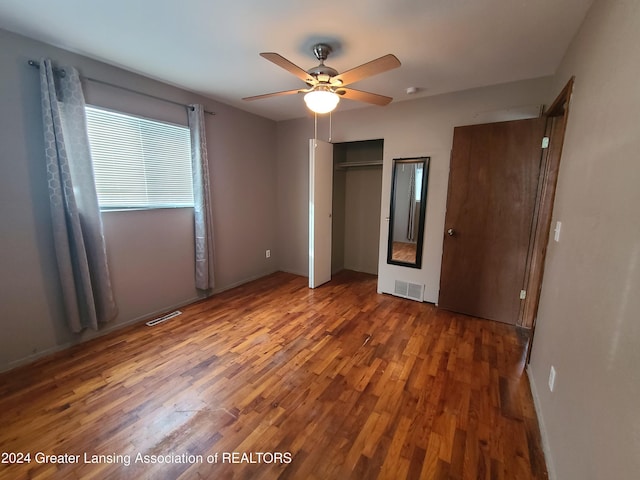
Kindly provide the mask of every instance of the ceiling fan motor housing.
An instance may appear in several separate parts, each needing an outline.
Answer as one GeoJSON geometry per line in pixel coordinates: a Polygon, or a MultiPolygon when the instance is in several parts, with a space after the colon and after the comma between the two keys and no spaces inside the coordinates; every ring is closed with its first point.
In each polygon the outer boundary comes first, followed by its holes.
{"type": "Polygon", "coordinates": [[[331,67],[324,65],[324,62],[332,51],[332,48],[326,44],[316,44],[313,48],[314,55],[320,62],[320,64],[306,71],[307,73],[316,79],[319,83],[329,83],[330,79],[338,75],[338,71],[331,67]]]}
{"type": "Polygon", "coordinates": [[[330,67],[323,64],[321,64],[306,71],[308,74],[314,77],[321,82],[328,82],[331,77],[338,75],[338,72],[334,69],[330,67]],[[328,78],[323,78],[324,75],[328,78]]]}

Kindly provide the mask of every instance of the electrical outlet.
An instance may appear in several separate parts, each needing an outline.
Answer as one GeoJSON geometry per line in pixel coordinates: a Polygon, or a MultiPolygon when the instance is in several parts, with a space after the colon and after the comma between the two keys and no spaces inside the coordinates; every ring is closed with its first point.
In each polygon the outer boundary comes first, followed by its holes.
{"type": "Polygon", "coordinates": [[[553,392],[555,384],[556,376],[556,371],[553,365],[550,368],[549,378],[548,382],[550,391],[553,392]]]}
{"type": "Polygon", "coordinates": [[[270,258],[271,254],[271,253],[270,249],[267,249],[265,253],[265,257],[268,258],[270,258]]]}

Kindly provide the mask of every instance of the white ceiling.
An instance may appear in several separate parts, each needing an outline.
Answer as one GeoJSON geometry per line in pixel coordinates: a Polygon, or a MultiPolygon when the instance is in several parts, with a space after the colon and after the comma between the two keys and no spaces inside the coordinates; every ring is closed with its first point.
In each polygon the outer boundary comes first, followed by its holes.
{"type": "MultiPolygon", "coordinates": [[[[593,0],[225,0],[120,0],[98,1],[76,0],[1,0],[0,5],[0,27],[114,65],[193,91],[222,102],[276,120],[304,117],[306,113],[302,96],[296,95],[246,102],[241,97],[304,87],[303,81],[259,56],[259,52],[275,51],[306,70],[318,64],[310,49],[315,42],[324,41],[338,47],[325,63],[341,72],[388,53],[394,53],[403,64],[400,68],[354,83],[354,88],[390,96],[396,101],[553,74],[593,0]],[[409,96],[406,92],[407,87],[418,87],[419,93],[409,96]]],[[[343,99],[338,108],[344,110],[367,105],[343,99]]]]}

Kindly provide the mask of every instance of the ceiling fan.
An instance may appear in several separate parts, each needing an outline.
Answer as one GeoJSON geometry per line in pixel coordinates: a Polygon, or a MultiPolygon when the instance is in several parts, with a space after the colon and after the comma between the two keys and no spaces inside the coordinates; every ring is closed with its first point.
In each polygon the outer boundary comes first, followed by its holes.
{"type": "Polygon", "coordinates": [[[304,101],[310,109],[317,113],[327,113],[335,109],[339,101],[340,97],[381,106],[386,105],[392,101],[390,97],[345,87],[368,77],[399,67],[401,63],[394,55],[388,54],[339,74],[339,72],[323,63],[332,51],[331,45],[320,43],[313,46],[313,52],[320,64],[306,71],[291,62],[277,53],[269,52],[259,53],[262,57],[293,74],[307,84],[307,88],[290,90],[247,97],[242,99],[249,101],[291,94],[305,93],[304,101]]]}

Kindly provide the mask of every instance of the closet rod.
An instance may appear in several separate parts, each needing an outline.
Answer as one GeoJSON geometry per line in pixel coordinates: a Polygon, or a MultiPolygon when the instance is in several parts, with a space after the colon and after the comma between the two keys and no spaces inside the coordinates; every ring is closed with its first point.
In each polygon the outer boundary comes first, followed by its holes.
{"type": "MultiPolygon", "coordinates": [[[[81,76],[81,79],[91,82],[123,90],[132,93],[168,103],[184,107],[193,110],[193,107],[189,106],[189,105],[174,101],[135,90],[115,84],[89,77],[81,76]]],[[[28,60],[28,64],[33,67],[40,67],[40,63],[33,60],[28,60]]],[[[64,69],[57,69],[53,69],[62,76],[66,75],[64,69]]],[[[204,113],[215,116],[215,112],[204,110],[204,113]]]]}
{"type": "Polygon", "coordinates": [[[344,162],[336,164],[336,168],[343,169],[355,167],[380,166],[382,166],[384,162],[380,161],[364,161],[360,162],[344,162]]]}

